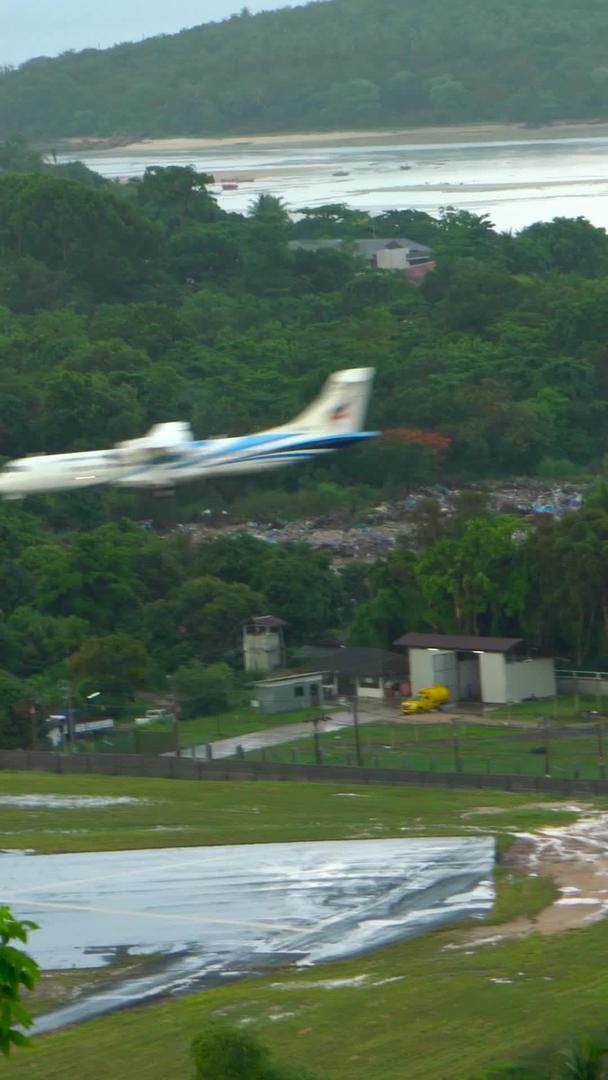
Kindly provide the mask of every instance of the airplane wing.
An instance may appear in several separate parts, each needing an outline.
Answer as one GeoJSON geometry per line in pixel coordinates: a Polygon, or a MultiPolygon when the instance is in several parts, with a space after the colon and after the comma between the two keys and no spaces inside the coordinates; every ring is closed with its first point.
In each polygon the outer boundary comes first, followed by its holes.
{"type": "Polygon", "coordinates": [[[172,455],[187,447],[193,441],[193,435],[189,424],[182,422],[168,422],[162,424],[154,425],[146,435],[137,439],[129,440],[116,444],[115,448],[122,456],[125,461],[133,464],[161,462],[165,459],[167,455],[172,455]]]}

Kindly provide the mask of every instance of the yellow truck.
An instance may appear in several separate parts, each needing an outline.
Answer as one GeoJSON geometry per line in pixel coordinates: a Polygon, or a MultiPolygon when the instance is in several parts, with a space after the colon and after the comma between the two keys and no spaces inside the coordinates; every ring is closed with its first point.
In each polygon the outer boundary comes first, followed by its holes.
{"type": "Polygon", "coordinates": [[[418,713],[425,713],[439,708],[445,704],[450,700],[450,692],[448,688],[444,686],[439,685],[434,687],[423,688],[414,696],[403,701],[401,705],[401,710],[404,715],[410,715],[418,713]]]}

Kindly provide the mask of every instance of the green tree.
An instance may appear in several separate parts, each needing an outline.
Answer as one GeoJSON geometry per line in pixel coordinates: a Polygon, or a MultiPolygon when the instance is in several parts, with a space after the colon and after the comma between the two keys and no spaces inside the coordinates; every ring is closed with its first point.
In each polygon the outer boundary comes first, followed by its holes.
{"type": "Polygon", "coordinates": [[[191,166],[151,166],[146,169],[142,180],[131,181],[135,188],[138,205],[146,216],[172,229],[183,226],[188,223],[215,221],[224,213],[218,208],[216,201],[206,188],[213,183],[213,177],[204,173],[199,173],[191,166]]]}
{"type": "Polygon", "coordinates": [[[369,584],[370,598],[357,608],[349,634],[349,643],[359,646],[381,647],[391,649],[397,638],[410,631],[421,631],[432,626],[427,609],[427,604],[417,577],[417,559],[415,553],[405,547],[400,547],[383,561],[378,562],[371,570],[369,584]]]}
{"type": "Polygon", "coordinates": [[[105,190],[99,191],[71,180],[36,174],[5,174],[0,177],[0,245],[20,256],[27,255],[45,264],[49,269],[63,271],[96,296],[109,297],[124,294],[145,275],[146,260],[156,253],[159,235],[156,227],[137,212],[124,197],[105,190]]]}
{"type": "Polygon", "coordinates": [[[464,83],[448,74],[431,78],[428,84],[428,98],[435,117],[439,120],[448,121],[462,118],[467,113],[468,99],[467,91],[464,83]]]}
{"type": "Polygon", "coordinates": [[[39,173],[43,171],[44,163],[42,156],[39,152],[30,147],[26,140],[21,136],[12,136],[0,144],[0,172],[33,173],[39,173]]]}
{"type": "Polygon", "coordinates": [[[126,634],[118,633],[99,637],[87,638],[80,647],[69,659],[69,669],[72,677],[80,683],[85,691],[99,690],[111,697],[126,699],[132,698],[136,691],[148,687],[153,681],[153,672],[148,654],[142,642],[126,634]]]}
{"type": "Polygon", "coordinates": [[[572,219],[560,217],[550,222],[539,222],[522,230],[511,243],[511,264],[519,271],[545,272],[553,270],[562,274],[578,274],[588,277],[605,276],[608,272],[608,237],[604,228],[595,227],[583,217],[572,219]]]}
{"type": "Polygon", "coordinates": [[[327,96],[327,102],[322,114],[326,122],[340,124],[346,122],[351,122],[357,126],[361,126],[377,122],[380,114],[381,104],[381,93],[378,84],[371,79],[361,78],[355,78],[332,85],[327,96]]]}
{"type": "Polygon", "coordinates": [[[32,731],[27,688],[25,684],[8,671],[0,671],[0,748],[5,749],[27,749],[31,746],[32,731]]]}
{"type": "Polygon", "coordinates": [[[16,919],[7,906],[0,906],[0,1054],[8,1058],[13,1047],[24,1047],[30,1044],[22,1029],[29,1029],[33,1022],[29,1012],[23,1003],[22,996],[24,990],[33,991],[40,974],[38,965],[26,952],[12,942],[27,944],[29,933],[39,927],[31,921],[16,919]]]}
{"type": "Polygon", "coordinates": [[[225,711],[228,706],[229,694],[234,682],[233,672],[227,664],[219,663],[206,666],[194,660],[179,667],[171,678],[171,686],[180,707],[180,714],[183,720],[225,711]]]}
{"type": "Polygon", "coordinates": [[[416,566],[416,577],[428,604],[428,614],[437,629],[447,630],[452,629],[475,634],[497,632],[507,629],[509,616],[521,615],[526,603],[527,578],[520,571],[517,549],[512,538],[518,520],[513,518],[495,519],[473,519],[466,522],[460,537],[439,540],[434,546],[420,556],[416,566]]]}

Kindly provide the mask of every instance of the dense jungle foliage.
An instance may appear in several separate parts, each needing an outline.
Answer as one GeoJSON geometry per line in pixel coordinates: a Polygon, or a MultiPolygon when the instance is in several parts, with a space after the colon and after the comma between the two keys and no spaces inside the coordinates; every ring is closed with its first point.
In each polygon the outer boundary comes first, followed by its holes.
{"type": "Polygon", "coordinates": [[[16,140],[0,148],[0,453],[5,456],[106,446],[164,420],[189,419],[199,435],[241,433],[287,419],[314,395],[327,373],[340,367],[372,364],[378,369],[370,425],[378,430],[418,428],[445,436],[442,454],[416,442],[386,437],[317,466],[260,477],[188,486],[173,501],[113,490],[79,492],[0,505],[0,743],[18,745],[30,739],[30,700],[47,708],[60,701],[67,676],[78,694],[100,689],[123,703],[137,691],[188,685],[198,701],[219,699],[234,679],[242,621],[270,610],[290,622],[290,643],[318,640],[335,629],[349,630],[354,643],[387,645],[409,628],[524,633],[533,644],[576,662],[608,663],[608,498],[600,484],[580,512],[540,527],[486,514],[482,503],[469,501],[449,524],[423,503],[416,542],[374,566],[352,564],[336,572],[328,556],[301,545],[270,545],[245,537],[199,544],[169,528],[172,521],[198,520],[205,508],[238,520],[352,509],[438,481],[481,480],[508,474],[574,475],[582,470],[602,472],[608,437],[608,237],[581,218],[535,225],[514,236],[498,234],[486,219],[448,210],[438,220],[410,211],[386,214],[375,223],[377,235],[406,236],[432,245],[437,267],[417,290],[399,273],[370,271],[349,248],[318,253],[290,251],[288,239],[303,235],[352,238],[371,234],[370,218],[337,205],[308,212],[294,225],[277,199],[261,197],[246,217],[222,212],[192,169],[152,169],[129,185],[102,184],[81,165],[57,170],[16,140]],[[169,536],[140,526],[151,517],[169,536]]]}
{"type": "Polygon", "coordinates": [[[608,66],[604,49],[608,34],[608,10],[603,0],[510,0],[426,0],[327,0],[295,9],[252,15],[246,11],[225,21],[102,51],[91,49],[53,59],[38,58],[0,75],[0,138],[18,132],[45,139],[74,135],[139,136],[274,131],[491,120],[536,123],[555,119],[605,116],[608,110],[608,66]]]}

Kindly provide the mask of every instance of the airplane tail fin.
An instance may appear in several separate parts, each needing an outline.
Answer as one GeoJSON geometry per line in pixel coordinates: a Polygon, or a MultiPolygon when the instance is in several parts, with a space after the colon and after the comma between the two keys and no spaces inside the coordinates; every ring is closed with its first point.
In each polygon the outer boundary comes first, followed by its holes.
{"type": "Polygon", "coordinates": [[[363,431],[375,370],[374,368],[356,368],[337,371],[330,375],[317,399],[283,429],[290,432],[325,432],[333,434],[343,434],[363,431]]]}

